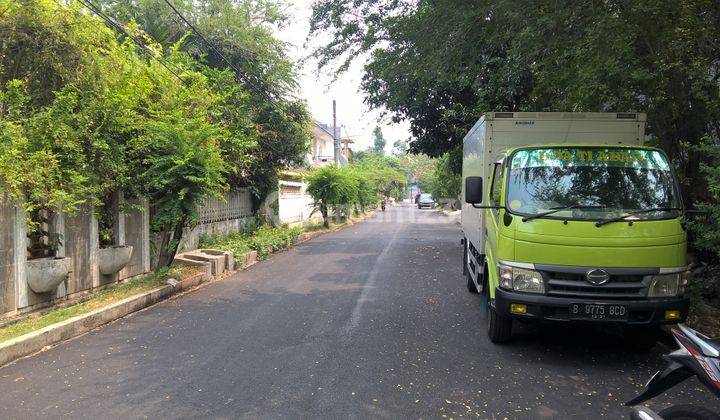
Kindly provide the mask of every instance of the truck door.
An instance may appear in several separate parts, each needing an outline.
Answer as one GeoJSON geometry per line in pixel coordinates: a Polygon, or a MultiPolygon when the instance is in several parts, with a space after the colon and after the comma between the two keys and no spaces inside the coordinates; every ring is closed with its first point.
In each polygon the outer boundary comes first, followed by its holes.
{"type": "MultiPolygon", "coordinates": [[[[485,247],[488,265],[488,276],[491,295],[494,294],[494,289],[497,285],[497,259],[498,245],[499,223],[499,209],[485,209],[486,223],[486,245],[485,247]]],[[[501,160],[494,164],[492,174],[491,187],[489,193],[489,203],[493,206],[501,206],[502,197],[503,161],[501,160]]]]}

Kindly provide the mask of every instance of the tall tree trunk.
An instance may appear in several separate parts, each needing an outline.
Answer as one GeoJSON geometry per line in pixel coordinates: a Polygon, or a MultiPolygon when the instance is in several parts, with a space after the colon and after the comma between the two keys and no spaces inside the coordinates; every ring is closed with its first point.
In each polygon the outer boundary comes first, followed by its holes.
{"type": "Polygon", "coordinates": [[[164,225],[161,234],[161,241],[160,248],[158,253],[159,257],[158,268],[167,267],[171,265],[176,254],[178,246],[182,237],[182,232],[185,225],[184,219],[174,225],[168,224],[164,225]]]}
{"type": "Polygon", "coordinates": [[[165,267],[169,265],[169,254],[168,250],[171,239],[172,233],[172,226],[166,223],[160,233],[161,240],[160,245],[158,251],[158,256],[159,256],[157,268],[159,269],[165,267]]]}
{"type": "Polygon", "coordinates": [[[323,219],[323,223],[325,228],[329,228],[328,210],[327,206],[325,204],[321,204],[320,209],[323,219]]]}

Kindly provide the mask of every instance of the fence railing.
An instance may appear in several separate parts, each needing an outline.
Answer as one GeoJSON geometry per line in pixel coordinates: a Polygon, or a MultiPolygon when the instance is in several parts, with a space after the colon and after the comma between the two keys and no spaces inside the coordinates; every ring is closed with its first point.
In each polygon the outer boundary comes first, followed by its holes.
{"type": "Polygon", "coordinates": [[[244,188],[229,191],[224,194],[225,200],[216,197],[212,197],[206,200],[200,207],[198,211],[198,224],[202,224],[218,222],[253,216],[252,207],[251,194],[248,189],[244,188]]]}

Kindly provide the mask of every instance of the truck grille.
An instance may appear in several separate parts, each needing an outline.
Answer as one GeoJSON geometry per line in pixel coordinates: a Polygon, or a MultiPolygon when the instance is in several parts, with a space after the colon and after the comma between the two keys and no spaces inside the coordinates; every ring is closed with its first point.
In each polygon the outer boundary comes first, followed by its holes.
{"type": "Polygon", "coordinates": [[[593,285],[586,281],[585,274],[590,268],[580,267],[546,267],[536,266],[543,276],[547,294],[551,296],[566,297],[621,299],[636,299],[645,298],[653,270],[631,269],[607,269],[611,279],[603,285],[593,285]]]}

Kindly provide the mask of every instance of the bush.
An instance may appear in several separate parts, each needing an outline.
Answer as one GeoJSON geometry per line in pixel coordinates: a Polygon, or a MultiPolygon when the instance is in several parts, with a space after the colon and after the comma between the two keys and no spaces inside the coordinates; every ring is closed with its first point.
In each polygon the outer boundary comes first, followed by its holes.
{"type": "Polygon", "coordinates": [[[461,185],[462,179],[459,168],[457,168],[456,159],[462,160],[461,149],[453,149],[453,151],[443,154],[438,160],[431,173],[425,175],[421,182],[425,190],[431,193],[436,200],[443,198],[458,199],[461,193],[461,185]]]}
{"type": "Polygon", "coordinates": [[[320,211],[322,215],[325,227],[329,227],[329,211],[332,210],[337,213],[345,211],[347,207],[353,204],[357,204],[359,195],[358,178],[348,167],[338,167],[330,165],[313,172],[309,177],[308,187],[307,191],[314,199],[313,205],[316,211],[320,211]]]}
{"type": "Polygon", "coordinates": [[[257,251],[259,259],[264,259],[274,252],[289,248],[293,240],[298,237],[302,230],[300,227],[273,227],[269,225],[264,225],[256,228],[248,228],[238,232],[222,237],[218,236],[201,238],[200,245],[203,248],[213,248],[231,252],[238,257],[252,250],[257,251]]]}
{"type": "Polygon", "coordinates": [[[297,238],[302,231],[300,227],[291,228],[287,227],[273,227],[266,225],[257,229],[249,239],[249,243],[250,248],[258,252],[258,258],[262,259],[266,258],[272,253],[290,247],[293,239],[297,238]]]}
{"type": "Polygon", "coordinates": [[[706,162],[700,164],[700,170],[705,175],[708,188],[709,201],[696,204],[697,208],[705,213],[697,217],[693,217],[688,223],[688,227],[693,235],[692,245],[700,251],[710,254],[707,259],[715,264],[720,266],[720,149],[720,142],[716,139],[705,136],[697,150],[706,158],[706,162]]]}

